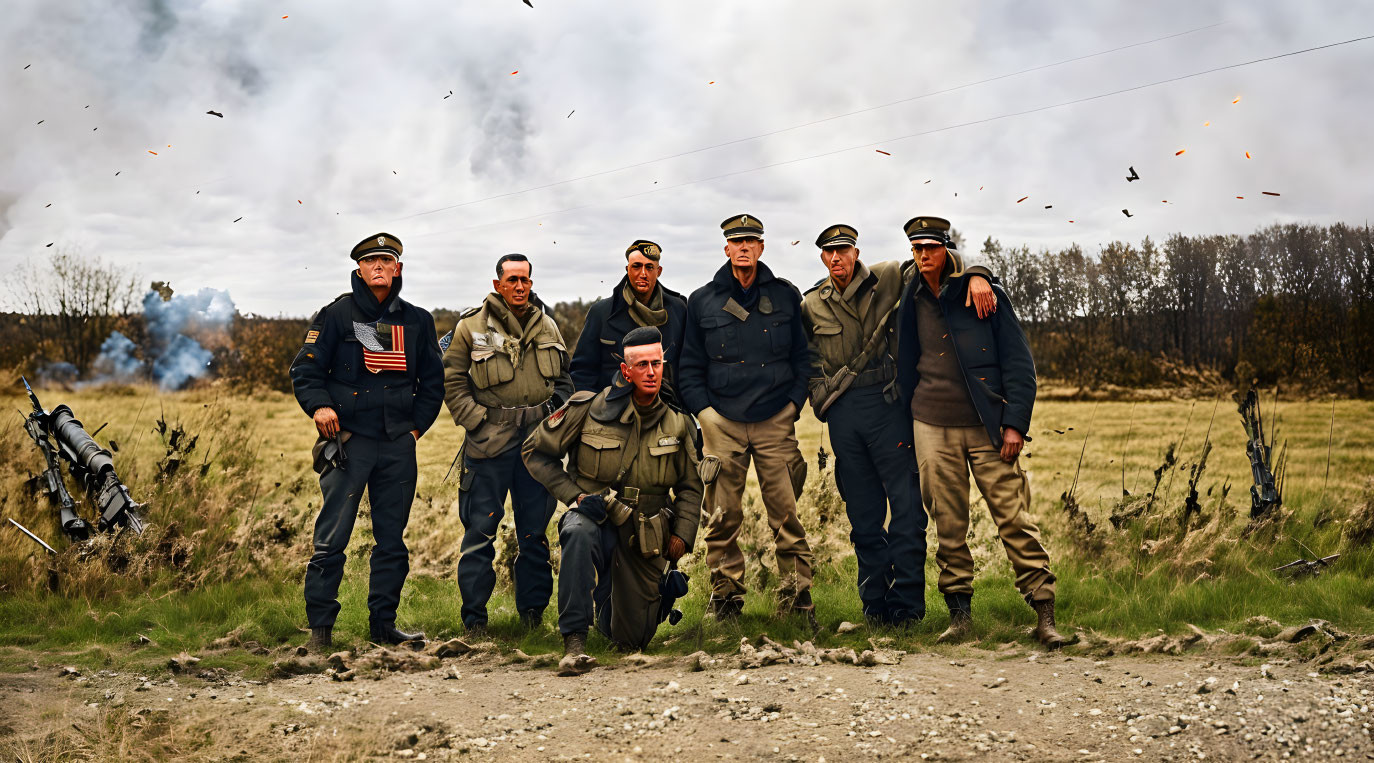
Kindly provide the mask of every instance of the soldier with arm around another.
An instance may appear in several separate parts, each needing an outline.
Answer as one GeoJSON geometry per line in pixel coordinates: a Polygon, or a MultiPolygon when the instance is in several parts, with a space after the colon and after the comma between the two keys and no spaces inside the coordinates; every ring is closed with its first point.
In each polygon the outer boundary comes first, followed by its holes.
{"type": "Polygon", "coordinates": [[[464,532],[457,574],[465,629],[476,637],[485,634],[488,619],[487,606],[495,585],[495,542],[508,493],[511,498],[518,548],[514,569],[515,605],[525,627],[537,627],[552,595],[552,571],[546,532],[556,504],[546,489],[530,475],[520,457],[520,444],[540,421],[569,398],[573,391],[568,372],[569,355],[556,324],[532,292],[532,265],[523,254],[509,254],[498,259],[493,289],[480,307],[462,313],[443,359],[445,400],[454,421],[466,431],[461,453],[459,510],[464,532]]]}
{"type": "Polygon", "coordinates": [[[314,528],[314,551],[306,570],[304,587],[311,646],[322,650],[332,645],[332,628],[340,608],[336,595],[342,579],[346,549],[364,490],[368,492],[375,545],[371,553],[368,603],[371,641],[384,644],[425,638],[423,633],[406,633],[395,628],[396,611],[408,569],[408,553],[403,538],[416,488],[416,442],[438,416],[443,398],[443,373],[432,315],[400,298],[402,242],[385,232],[363,239],[350,253],[357,266],[352,275],[352,289],[315,314],[291,370],[293,389],[302,409],[312,417],[320,437],[316,447],[316,469],[320,474],[323,503],[314,528]]]}
{"type": "Polygon", "coordinates": [[[1011,302],[999,285],[993,288],[1000,308],[987,320],[980,320],[965,303],[969,279],[948,251],[950,223],[945,219],[924,216],[911,219],[905,227],[920,274],[905,288],[898,318],[898,385],[914,421],[914,435],[923,502],[937,529],[938,588],[951,612],[950,626],[938,639],[945,642],[962,640],[970,634],[974,567],[968,544],[970,471],[989,509],[1014,572],[1017,589],[1038,615],[1035,635],[1049,649],[1063,645],[1054,617],[1055,577],[1049,567],[1049,556],[1030,513],[1030,487],[1018,459],[1029,429],[1037,385],[1033,358],[1011,302]]]}
{"type": "MultiPolygon", "coordinates": [[[[816,242],[828,275],[804,294],[802,308],[817,373],[811,384],[811,403],[818,419],[829,424],[830,443],[835,455],[835,482],[845,504],[858,566],[858,587],[864,615],[871,622],[900,626],[921,620],[925,614],[924,577],[927,517],[922,507],[910,423],[895,390],[896,364],[890,340],[901,290],[916,269],[914,261],[887,261],[866,265],[860,258],[856,228],[840,223],[823,229],[816,242]]],[[[986,277],[974,277],[969,288],[990,305],[992,292],[986,277]]]]}
{"type": "Polygon", "coordinates": [[[523,444],[523,457],[528,470],[558,499],[570,507],[560,519],[559,628],[565,639],[564,672],[581,673],[595,662],[585,655],[585,640],[592,623],[620,649],[641,650],[649,644],[661,620],[659,582],[669,564],[675,562],[693,546],[698,526],[702,489],[695,453],[695,426],[689,416],[667,406],[660,396],[664,365],[661,333],[654,327],[636,327],[622,338],[625,353],[620,382],[595,393],[581,391],[540,425],[523,444]]]}

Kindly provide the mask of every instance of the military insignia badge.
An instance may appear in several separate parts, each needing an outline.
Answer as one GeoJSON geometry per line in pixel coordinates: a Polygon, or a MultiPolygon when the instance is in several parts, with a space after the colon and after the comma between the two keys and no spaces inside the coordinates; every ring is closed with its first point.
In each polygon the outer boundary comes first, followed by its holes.
{"type": "Polygon", "coordinates": [[[305,339],[305,343],[316,343],[320,332],[312,329],[308,331],[305,339]]]}
{"type": "Polygon", "coordinates": [[[658,441],[658,446],[670,446],[679,444],[679,438],[672,436],[666,436],[660,438],[658,441]]]}
{"type": "Polygon", "coordinates": [[[379,236],[377,239],[378,246],[385,246],[386,241],[384,236],[379,236]]]}

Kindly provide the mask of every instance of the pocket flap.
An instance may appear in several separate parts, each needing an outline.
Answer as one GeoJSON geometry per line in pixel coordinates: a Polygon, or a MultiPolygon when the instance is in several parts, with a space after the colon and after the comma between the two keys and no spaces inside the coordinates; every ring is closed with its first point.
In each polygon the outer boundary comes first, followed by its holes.
{"type": "Polygon", "coordinates": [[[705,329],[711,329],[720,328],[735,322],[737,319],[729,315],[711,315],[700,318],[700,326],[705,329]]]}
{"type": "Polygon", "coordinates": [[[537,343],[538,349],[555,349],[566,352],[566,347],[561,341],[555,340],[545,340],[537,343]]]}
{"type": "Polygon", "coordinates": [[[592,449],[599,450],[616,448],[622,445],[617,439],[603,435],[584,433],[581,437],[581,443],[592,449]]]}
{"type": "Polygon", "coordinates": [[[842,330],[842,326],[837,324],[834,325],[818,324],[812,328],[812,333],[816,335],[835,335],[840,334],[842,330]]]}
{"type": "Polygon", "coordinates": [[[661,456],[676,452],[678,452],[681,448],[681,443],[679,442],[668,445],[664,445],[650,446],[649,451],[650,455],[655,456],[661,456]]]}

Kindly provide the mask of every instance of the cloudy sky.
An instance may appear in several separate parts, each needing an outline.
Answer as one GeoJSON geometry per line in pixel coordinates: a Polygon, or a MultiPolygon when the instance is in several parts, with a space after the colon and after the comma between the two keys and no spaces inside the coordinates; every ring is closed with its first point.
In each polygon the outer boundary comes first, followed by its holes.
{"type": "Polygon", "coordinates": [[[1282,221],[1364,223],[1374,205],[1374,157],[1369,138],[1374,99],[1374,39],[1095,98],[1111,92],[1374,33],[1374,6],[1360,2],[968,2],[769,0],[642,1],[510,0],[200,2],[169,0],[7,0],[0,42],[0,264],[5,272],[63,247],[105,257],[180,289],[226,288],[246,313],[305,315],[347,287],[348,249],[363,236],[385,230],[405,241],[406,297],[424,307],[472,306],[489,290],[495,257],[516,250],[534,259],[536,290],[548,300],[598,296],[621,275],[624,246],[639,237],[663,244],[666,284],[685,293],[706,281],[722,261],[719,221],[739,211],[762,217],[768,230],[766,259],[779,274],[806,285],[823,275],[811,242],[834,221],[855,224],[868,261],[904,256],[903,221],[916,214],[947,215],[966,237],[1050,247],[1184,233],[1241,233],[1282,221]],[[1124,181],[1132,164],[1142,180],[1124,181]]]}

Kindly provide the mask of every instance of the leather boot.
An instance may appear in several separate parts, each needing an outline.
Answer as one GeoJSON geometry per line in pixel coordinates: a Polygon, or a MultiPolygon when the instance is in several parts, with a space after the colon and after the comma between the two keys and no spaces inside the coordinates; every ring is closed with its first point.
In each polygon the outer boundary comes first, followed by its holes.
{"type": "Polygon", "coordinates": [[[415,642],[422,649],[426,635],[422,632],[409,633],[398,630],[394,623],[386,622],[370,621],[370,640],[375,643],[380,644],[395,645],[407,642],[415,642]]]}
{"type": "Polygon", "coordinates": [[[971,594],[946,594],[945,599],[950,612],[950,623],[948,627],[937,639],[936,643],[958,643],[970,638],[972,630],[971,605],[971,594]]]}
{"type": "Polygon", "coordinates": [[[582,675],[598,665],[597,659],[586,654],[586,642],[587,634],[583,632],[575,632],[564,635],[564,645],[565,653],[558,666],[558,676],[573,676],[582,675]]]}
{"type": "Polygon", "coordinates": [[[311,651],[322,652],[329,650],[332,646],[332,626],[311,627],[311,635],[306,645],[311,651]]]}
{"type": "Polygon", "coordinates": [[[536,630],[542,627],[543,617],[543,610],[528,610],[519,614],[522,627],[526,630],[536,630]]]}
{"type": "Polygon", "coordinates": [[[1053,599],[1039,601],[1033,601],[1031,604],[1038,617],[1034,634],[1043,646],[1051,650],[1060,649],[1066,641],[1056,628],[1053,599]]]}
{"type": "Polygon", "coordinates": [[[815,613],[815,608],[809,590],[802,592],[795,597],[791,604],[790,611],[783,614],[799,615],[803,617],[810,629],[814,632],[818,630],[818,624],[815,613]]]}

